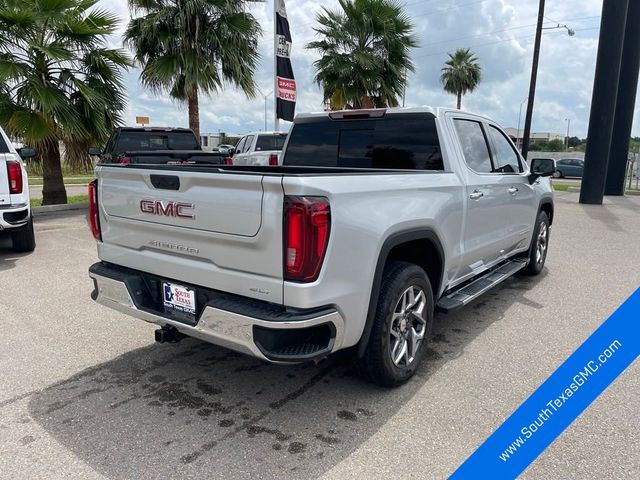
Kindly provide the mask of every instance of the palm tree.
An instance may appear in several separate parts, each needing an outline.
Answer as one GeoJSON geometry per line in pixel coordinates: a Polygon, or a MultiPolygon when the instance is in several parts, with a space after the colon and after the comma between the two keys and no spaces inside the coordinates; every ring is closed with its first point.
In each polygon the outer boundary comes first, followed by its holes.
{"type": "Polygon", "coordinates": [[[331,109],[397,106],[406,84],[406,71],[414,71],[414,65],[409,56],[410,49],[419,46],[413,32],[413,26],[398,4],[390,0],[339,0],[341,11],[332,11],[325,8],[316,16],[320,26],[314,30],[322,39],[308,43],[307,48],[318,50],[321,58],[313,63],[317,72],[314,80],[322,87],[325,102],[329,102],[331,109]]]}
{"type": "Polygon", "coordinates": [[[482,67],[478,64],[478,58],[471,52],[469,48],[456,50],[453,54],[449,53],[449,57],[441,71],[441,75],[440,79],[445,91],[457,96],[457,108],[461,110],[462,96],[473,91],[480,84],[482,67]]]}
{"type": "Polygon", "coordinates": [[[79,145],[104,140],[114,125],[118,124],[125,104],[121,74],[122,69],[130,65],[130,61],[123,51],[106,48],[105,37],[113,33],[117,25],[116,17],[105,11],[94,7],[98,0],[0,0],[0,123],[12,134],[37,149],[43,172],[43,205],[67,202],[63,180],[59,147],[61,140],[74,149],[79,145]]]}
{"type": "Polygon", "coordinates": [[[188,103],[189,126],[199,138],[199,93],[211,94],[220,90],[227,82],[240,87],[247,96],[254,97],[256,90],[254,75],[257,64],[260,57],[256,49],[261,30],[259,22],[245,10],[246,0],[129,0],[130,9],[143,15],[131,20],[125,33],[125,40],[134,51],[136,61],[143,67],[140,76],[142,84],[156,93],[168,92],[174,99],[188,103]]]}

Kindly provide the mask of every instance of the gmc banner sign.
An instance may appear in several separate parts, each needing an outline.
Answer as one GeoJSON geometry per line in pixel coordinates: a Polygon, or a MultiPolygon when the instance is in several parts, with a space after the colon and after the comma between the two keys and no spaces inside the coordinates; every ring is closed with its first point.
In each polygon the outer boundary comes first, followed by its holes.
{"type": "Polygon", "coordinates": [[[291,45],[292,41],[284,0],[275,0],[276,4],[276,76],[277,76],[276,89],[277,108],[276,113],[277,118],[289,121],[293,121],[295,115],[296,93],[296,84],[290,59],[291,45]]]}

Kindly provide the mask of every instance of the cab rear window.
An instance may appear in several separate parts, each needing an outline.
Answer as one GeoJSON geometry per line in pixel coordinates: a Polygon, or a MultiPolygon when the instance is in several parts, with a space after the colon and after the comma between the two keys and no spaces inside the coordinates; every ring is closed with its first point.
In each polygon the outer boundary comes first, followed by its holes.
{"type": "Polygon", "coordinates": [[[335,120],[325,117],[310,120],[295,124],[292,130],[283,161],[283,165],[300,166],[338,167],[377,169],[431,170],[442,171],[444,167],[434,116],[430,114],[392,114],[381,118],[345,120],[335,120]]]}

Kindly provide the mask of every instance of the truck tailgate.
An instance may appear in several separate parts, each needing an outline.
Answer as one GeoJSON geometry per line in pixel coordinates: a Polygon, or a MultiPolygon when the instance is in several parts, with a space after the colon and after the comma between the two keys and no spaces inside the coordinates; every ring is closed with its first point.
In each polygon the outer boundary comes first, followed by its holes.
{"type": "Polygon", "coordinates": [[[280,176],[267,177],[257,173],[239,173],[225,172],[215,169],[192,169],[188,168],[164,169],[136,168],[131,165],[125,167],[98,166],[96,170],[102,239],[98,253],[102,260],[192,284],[278,303],[282,302],[282,218],[283,196],[280,176]],[[269,216],[269,222],[263,222],[263,216],[269,216]]]}

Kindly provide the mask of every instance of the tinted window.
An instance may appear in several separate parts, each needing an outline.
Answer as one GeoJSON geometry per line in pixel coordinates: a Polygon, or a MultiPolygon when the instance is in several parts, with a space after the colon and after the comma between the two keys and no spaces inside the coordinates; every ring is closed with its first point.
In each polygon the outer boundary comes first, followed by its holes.
{"type": "Polygon", "coordinates": [[[193,133],[189,132],[173,132],[151,131],[129,131],[125,130],[120,133],[115,147],[116,153],[120,153],[134,151],[173,150],[198,150],[199,146],[193,133]]]}
{"type": "Polygon", "coordinates": [[[503,133],[493,126],[489,126],[489,134],[493,147],[494,172],[501,173],[517,173],[522,172],[522,168],[520,164],[519,157],[514,149],[503,133]]]}
{"type": "Polygon", "coordinates": [[[283,147],[286,139],[286,135],[259,135],[257,141],[255,151],[280,151],[283,147]]]}
{"type": "Polygon", "coordinates": [[[463,151],[465,161],[469,167],[476,172],[481,173],[491,173],[493,169],[489,152],[484,134],[480,123],[475,121],[456,119],[454,122],[463,151]]]}
{"type": "Polygon", "coordinates": [[[561,160],[557,162],[557,165],[569,165],[570,163],[570,161],[566,160],[561,160]]]}
{"type": "Polygon", "coordinates": [[[284,165],[363,168],[396,169],[444,170],[443,162],[434,117],[430,114],[394,114],[383,118],[350,120],[334,120],[323,118],[306,123],[298,123],[294,125],[283,162],[284,165]]]}
{"type": "Polygon", "coordinates": [[[5,153],[9,153],[9,149],[7,144],[4,139],[2,135],[0,135],[0,154],[5,153]]]}

